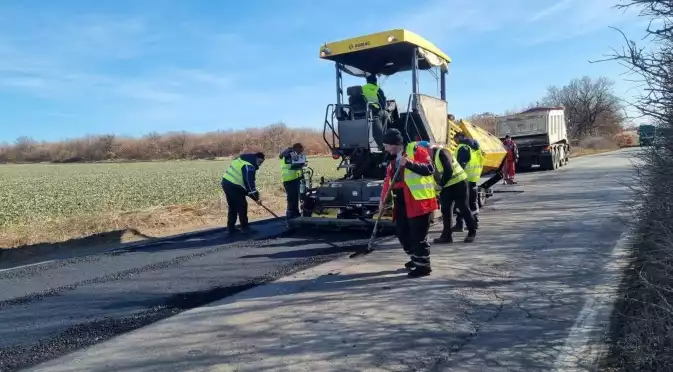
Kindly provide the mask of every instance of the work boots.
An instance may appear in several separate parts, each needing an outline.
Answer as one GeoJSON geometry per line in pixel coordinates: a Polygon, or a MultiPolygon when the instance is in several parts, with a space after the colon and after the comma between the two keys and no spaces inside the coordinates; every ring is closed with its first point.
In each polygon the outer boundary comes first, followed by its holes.
{"type": "Polygon", "coordinates": [[[228,227],[227,230],[228,234],[230,237],[236,235],[240,233],[240,230],[236,227],[228,227]]]}
{"type": "Polygon", "coordinates": [[[255,230],[250,227],[246,225],[247,226],[235,227],[228,227],[228,232],[229,236],[242,235],[240,234],[246,235],[251,234],[255,232],[255,230]]]}
{"type": "Polygon", "coordinates": [[[440,236],[440,237],[434,239],[433,242],[433,243],[438,244],[449,243],[453,243],[452,235],[443,233],[440,236]]]}
{"type": "Polygon", "coordinates": [[[249,226],[247,225],[245,226],[241,226],[241,233],[246,234],[252,234],[256,232],[257,231],[253,229],[249,226]]]}
{"type": "Polygon", "coordinates": [[[415,278],[427,276],[432,272],[432,269],[428,266],[417,266],[416,268],[411,271],[406,275],[411,278],[415,278]]]}
{"type": "Polygon", "coordinates": [[[474,241],[476,237],[476,230],[470,230],[464,241],[466,243],[470,243],[474,242],[474,241]]]}

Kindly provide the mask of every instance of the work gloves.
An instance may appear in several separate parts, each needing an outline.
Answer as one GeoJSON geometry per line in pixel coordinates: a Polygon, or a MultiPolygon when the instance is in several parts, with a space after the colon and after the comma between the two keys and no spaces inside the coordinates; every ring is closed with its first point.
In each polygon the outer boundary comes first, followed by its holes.
{"type": "Polygon", "coordinates": [[[260,196],[258,191],[255,191],[248,194],[249,197],[256,202],[259,202],[260,200],[260,196]]]}

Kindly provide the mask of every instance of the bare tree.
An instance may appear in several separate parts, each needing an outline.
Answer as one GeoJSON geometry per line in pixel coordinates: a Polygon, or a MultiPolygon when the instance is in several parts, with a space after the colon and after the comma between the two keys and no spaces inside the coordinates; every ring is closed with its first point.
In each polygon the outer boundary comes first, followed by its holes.
{"type": "Polygon", "coordinates": [[[148,147],[147,150],[149,150],[149,154],[145,154],[151,159],[159,159],[161,155],[161,145],[162,135],[157,132],[153,131],[145,136],[144,139],[146,142],[148,147]]]}
{"type": "Polygon", "coordinates": [[[466,118],[466,120],[495,135],[495,128],[497,121],[497,115],[491,112],[485,112],[478,114],[474,114],[466,118]]]}
{"type": "Polygon", "coordinates": [[[16,153],[15,158],[20,161],[25,161],[30,158],[31,153],[34,151],[37,145],[37,142],[31,138],[26,136],[23,136],[16,139],[14,149],[16,153]]]}
{"type": "Polygon", "coordinates": [[[638,188],[633,196],[643,202],[634,215],[634,220],[639,222],[638,234],[633,247],[631,266],[627,272],[625,290],[618,303],[615,324],[615,342],[612,359],[619,370],[640,371],[673,371],[673,276],[673,60],[673,2],[669,0],[622,0],[617,7],[623,9],[634,7],[640,9],[640,16],[649,20],[645,40],[649,44],[647,48],[641,47],[624,35],[626,45],[611,58],[629,69],[634,81],[638,82],[644,91],[634,104],[643,117],[648,118],[660,128],[663,137],[659,147],[647,150],[642,154],[643,165],[637,167],[638,188]]]}
{"type": "Polygon", "coordinates": [[[100,145],[104,155],[104,159],[114,159],[116,156],[116,151],[117,145],[116,136],[113,134],[106,134],[108,135],[103,135],[99,137],[100,145]]]}
{"type": "Polygon", "coordinates": [[[589,136],[608,135],[613,135],[618,132],[624,119],[622,106],[619,98],[613,93],[614,82],[604,77],[594,80],[587,76],[578,79],[574,79],[568,84],[562,87],[552,86],[548,88],[547,94],[541,102],[546,105],[564,107],[569,133],[572,138],[581,139],[589,136]]]}

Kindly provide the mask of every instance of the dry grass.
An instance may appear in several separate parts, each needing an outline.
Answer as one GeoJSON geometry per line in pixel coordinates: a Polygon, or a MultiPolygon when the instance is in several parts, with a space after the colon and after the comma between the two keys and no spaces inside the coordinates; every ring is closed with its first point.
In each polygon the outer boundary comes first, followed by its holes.
{"type": "Polygon", "coordinates": [[[573,147],[572,150],[570,157],[573,158],[589,155],[591,155],[609,152],[617,150],[619,148],[589,148],[573,147]]]}
{"type": "Polygon", "coordinates": [[[634,197],[643,203],[634,213],[634,221],[639,221],[636,238],[632,250],[632,260],[626,272],[621,286],[620,295],[613,317],[612,332],[613,343],[611,353],[606,363],[609,370],[616,371],[673,371],[673,171],[673,137],[666,146],[659,150],[648,148],[643,156],[645,163],[639,170],[637,177],[638,189],[634,190],[634,197]]]}
{"type": "Polygon", "coordinates": [[[613,151],[620,148],[618,144],[613,140],[605,137],[597,136],[595,137],[590,137],[579,142],[576,146],[572,146],[571,151],[571,158],[576,157],[595,154],[613,151]]]}
{"type": "MultiPolygon", "coordinates": [[[[227,205],[225,201],[211,201],[198,203],[175,205],[164,207],[155,207],[144,210],[119,213],[111,212],[97,215],[93,218],[86,216],[48,219],[28,224],[19,224],[3,229],[0,233],[0,246],[7,248],[13,248],[44,243],[59,243],[84,238],[101,234],[101,240],[108,243],[108,237],[104,233],[115,231],[125,232],[120,239],[121,243],[135,240],[167,236],[210,227],[219,227],[225,225],[227,205]]],[[[284,196],[274,195],[265,199],[264,204],[279,215],[284,213],[284,196]]],[[[261,219],[270,217],[269,213],[252,202],[249,207],[249,220],[261,219]]],[[[90,244],[95,239],[88,239],[90,244]]]]}

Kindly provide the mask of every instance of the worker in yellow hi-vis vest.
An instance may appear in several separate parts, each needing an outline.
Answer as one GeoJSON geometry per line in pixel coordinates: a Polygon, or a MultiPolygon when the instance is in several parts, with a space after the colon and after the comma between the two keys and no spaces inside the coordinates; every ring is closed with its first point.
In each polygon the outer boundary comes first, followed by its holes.
{"type": "Polygon", "coordinates": [[[304,148],[301,143],[296,143],[291,147],[286,149],[278,156],[281,160],[281,176],[284,188],[286,192],[287,199],[286,219],[297,218],[300,214],[299,208],[301,183],[303,178],[303,169],[307,164],[305,155],[303,154],[304,148]]]}
{"type": "Polygon", "coordinates": [[[393,218],[396,228],[397,236],[404,250],[410,257],[410,261],[404,265],[409,271],[408,276],[413,278],[430,275],[431,268],[429,244],[427,240],[432,214],[438,208],[434,181],[432,176],[434,171],[431,159],[426,148],[414,142],[409,143],[405,146],[401,132],[396,129],[389,129],[384,133],[383,141],[389,158],[379,206],[379,214],[383,211],[390,195],[393,199],[393,218]]]}
{"type": "Polygon", "coordinates": [[[372,136],[379,147],[383,151],[383,142],[382,144],[383,131],[387,126],[390,120],[390,115],[386,110],[386,98],[384,93],[377,83],[377,77],[373,74],[366,75],[366,84],[362,86],[362,92],[364,97],[369,104],[373,115],[379,118],[371,123],[372,136]]]}
{"type": "Polygon", "coordinates": [[[260,204],[260,196],[255,184],[256,172],[265,160],[265,155],[261,152],[251,154],[243,154],[233,160],[231,164],[223,175],[221,185],[224,192],[228,206],[228,218],[227,225],[229,234],[232,235],[238,232],[243,232],[248,233],[252,232],[249,226],[248,218],[247,214],[248,206],[246,198],[249,197],[256,202],[260,204]],[[240,222],[241,231],[235,228],[237,218],[240,222]]]}
{"type": "Polygon", "coordinates": [[[441,235],[432,242],[437,243],[453,243],[452,230],[453,209],[458,209],[460,215],[463,215],[468,227],[468,234],[463,242],[470,243],[476,239],[476,223],[473,218],[468,204],[469,194],[467,182],[467,174],[447,148],[434,144],[430,150],[435,170],[434,179],[437,187],[440,191],[440,203],[443,221],[443,227],[441,235]]]}
{"type": "MultiPolygon", "coordinates": [[[[469,205],[478,228],[478,217],[479,213],[478,198],[478,185],[483,168],[484,154],[480,147],[479,143],[475,140],[466,138],[462,133],[456,133],[454,138],[458,146],[455,152],[455,156],[458,163],[466,172],[469,191],[469,205]]],[[[456,224],[453,228],[454,231],[463,231],[463,219],[459,214],[456,220],[456,224]]]]}

